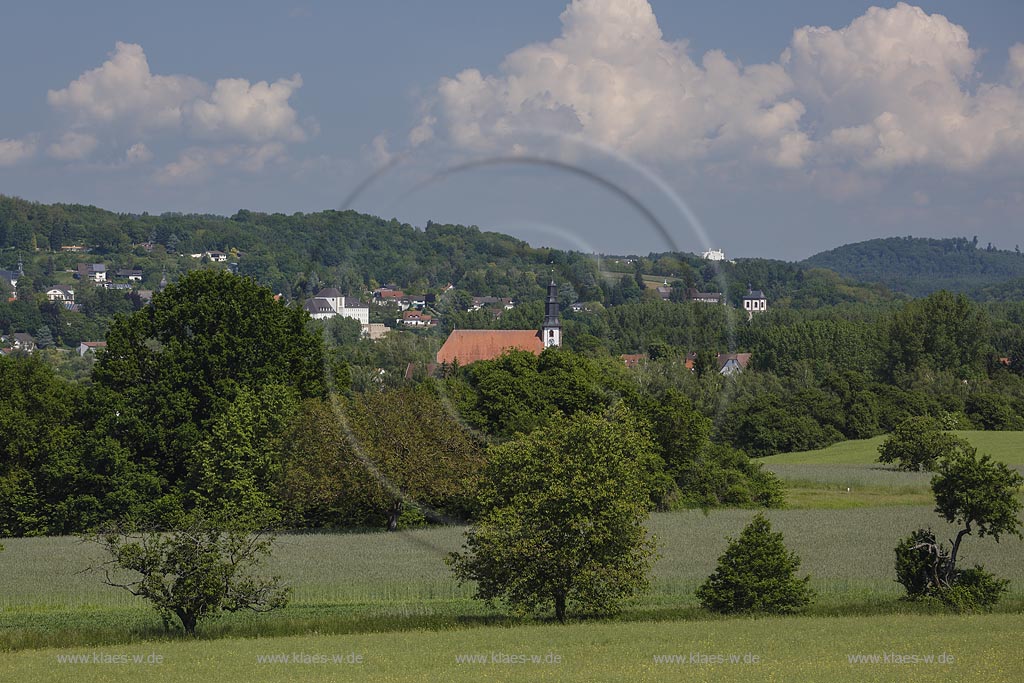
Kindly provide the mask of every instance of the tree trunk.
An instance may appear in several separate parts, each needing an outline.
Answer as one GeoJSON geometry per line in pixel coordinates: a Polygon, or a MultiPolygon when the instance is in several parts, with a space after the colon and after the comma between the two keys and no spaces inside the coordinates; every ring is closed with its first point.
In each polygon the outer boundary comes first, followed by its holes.
{"type": "Polygon", "coordinates": [[[189,636],[194,637],[197,623],[197,616],[189,611],[183,610],[176,610],[177,615],[182,624],[184,632],[189,636]]]}
{"type": "Polygon", "coordinates": [[[946,577],[947,585],[952,585],[956,577],[956,561],[960,544],[964,536],[971,533],[971,526],[969,520],[964,529],[959,531],[953,544],[948,565],[946,569],[946,577]]]}
{"type": "Polygon", "coordinates": [[[390,531],[397,531],[398,520],[403,508],[403,504],[401,500],[396,500],[392,505],[389,515],[387,530],[390,531]]]}
{"type": "Polygon", "coordinates": [[[555,602],[555,611],[556,617],[560,623],[565,623],[566,603],[566,597],[564,592],[558,591],[554,594],[555,602]]]}

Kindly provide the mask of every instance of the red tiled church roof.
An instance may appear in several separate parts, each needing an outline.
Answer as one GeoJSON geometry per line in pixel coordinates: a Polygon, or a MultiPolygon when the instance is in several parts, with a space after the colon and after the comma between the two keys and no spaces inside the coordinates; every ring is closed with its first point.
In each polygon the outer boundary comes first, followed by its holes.
{"type": "Polygon", "coordinates": [[[456,359],[461,367],[477,361],[497,358],[510,349],[524,350],[539,355],[544,349],[543,341],[538,330],[453,330],[436,355],[437,363],[452,364],[456,359]]]}

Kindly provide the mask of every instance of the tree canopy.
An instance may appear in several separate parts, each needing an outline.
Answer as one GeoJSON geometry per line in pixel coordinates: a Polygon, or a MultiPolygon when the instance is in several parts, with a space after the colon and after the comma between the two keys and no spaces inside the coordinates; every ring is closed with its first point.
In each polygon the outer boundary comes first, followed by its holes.
{"type": "Polygon", "coordinates": [[[483,513],[467,533],[463,552],[450,555],[450,563],[459,580],[477,582],[476,596],[489,602],[501,601],[516,612],[535,613],[553,609],[557,620],[564,621],[571,606],[586,614],[614,612],[624,599],[645,588],[654,546],[644,527],[650,499],[643,476],[643,461],[652,457],[653,445],[649,436],[626,411],[615,409],[607,416],[580,413],[551,421],[546,427],[491,448],[480,500],[483,513]]]}

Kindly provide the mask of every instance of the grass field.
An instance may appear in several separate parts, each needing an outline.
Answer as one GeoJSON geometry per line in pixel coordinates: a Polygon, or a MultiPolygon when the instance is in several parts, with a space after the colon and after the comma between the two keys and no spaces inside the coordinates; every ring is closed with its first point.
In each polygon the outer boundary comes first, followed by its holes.
{"type": "MultiPolygon", "coordinates": [[[[766,469],[778,475],[785,482],[787,503],[793,509],[823,508],[828,509],[906,505],[931,505],[933,500],[930,487],[931,472],[903,472],[877,462],[878,448],[885,436],[870,439],[842,442],[824,449],[802,452],[781,454],[759,459],[766,469]]],[[[962,431],[956,433],[971,442],[979,451],[1024,472],[1024,432],[1000,432],[962,431]]]]}
{"type": "MultiPolygon", "coordinates": [[[[648,525],[660,548],[648,593],[631,601],[620,616],[602,620],[577,620],[565,626],[508,617],[473,600],[471,587],[456,584],[442,559],[461,545],[463,528],[449,527],[386,533],[281,535],[266,571],[280,575],[294,590],[289,607],[266,615],[232,614],[201,624],[197,641],[164,632],[154,611],[129,594],[103,585],[89,567],[102,559],[97,547],[68,537],[5,539],[0,558],[0,681],[194,681],[366,680],[371,681],[645,681],[650,680],[1015,681],[1024,667],[1019,641],[1024,625],[1024,544],[1020,540],[967,537],[961,552],[963,565],[980,563],[1011,582],[1010,592],[990,615],[955,615],[901,601],[893,569],[893,546],[915,528],[929,526],[946,539],[953,531],[933,512],[928,473],[901,473],[873,463],[879,438],[812,452],[776,456],[762,461],[785,480],[790,508],[766,513],[803,561],[800,574],[809,574],[818,599],[805,615],[782,618],[717,618],[699,609],[693,592],[713,569],[730,536],[736,537],[755,510],[689,511],[653,514],[648,525]],[[954,656],[954,663],[904,664],[885,661],[884,654],[954,656]],[[305,656],[361,655],[362,663],[303,663],[305,656]],[[522,664],[490,662],[494,654],[527,656],[522,664]],[[850,663],[848,655],[882,655],[880,663],[850,663]],[[283,655],[289,662],[258,662],[263,655],[283,655]],[[680,663],[655,662],[662,655],[683,655],[680,663]],[[483,663],[456,662],[461,655],[483,656],[483,663]],[[58,661],[69,655],[85,655],[89,663],[58,661]],[[162,663],[130,663],[135,656],[162,663]]],[[[981,450],[1020,467],[1024,433],[964,433],[981,450]]]]}
{"type": "MultiPolygon", "coordinates": [[[[201,628],[209,635],[286,635],[306,632],[347,633],[464,627],[494,622],[515,623],[471,600],[471,588],[455,584],[442,558],[461,544],[462,528],[434,528],[387,534],[283,535],[267,571],[281,575],[295,591],[289,608],[265,616],[231,615],[201,628]]],[[[94,572],[82,571],[100,559],[95,547],[67,538],[6,539],[7,550],[0,554],[0,650],[76,644],[96,644],[140,641],[163,637],[158,618],[139,601],[125,592],[103,586],[94,572]]],[[[768,514],[775,528],[785,534],[786,544],[803,559],[802,573],[809,573],[819,596],[811,615],[882,614],[913,610],[897,600],[901,590],[893,578],[893,546],[913,529],[929,525],[947,537],[951,530],[926,506],[901,506],[837,510],[777,510],[768,514]]],[[[655,514],[648,527],[657,539],[661,556],[653,568],[651,591],[632,602],[622,620],[703,619],[692,592],[712,571],[730,536],[736,537],[755,512],[747,510],[720,510],[705,515],[699,511],[655,514]]],[[[997,574],[1012,579],[1011,592],[1000,609],[1012,611],[1024,608],[1024,569],[1021,542],[1009,538],[1000,543],[972,537],[963,545],[964,562],[982,562],[997,574]]]]}
{"type": "Polygon", "coordinates": [[[807,617],[627,623],[590,623],[567,626],[541,625],[407,632],[394,637],[376,633],[339,636],[317,635],[277,638],[163,642],[94,648],[66,647],[10,653],[0,659],[0,680],[24,683],[60,680],[91,681],[306,681],[349,680],[373,682],[418,681],[735,681],[965,681],[991,683],[1017,680],[1024,663],[1019,647],[1021,617],[998,614],[970,616],[807,617]],[[68,656],[147,658],[152,664],[67,663],[68,656]],[[935,658],[931,663],[895,663],[893,655],[935,658]],[[857,656],[878,658],[875,663],[850,663],[857,656]],[[351,663],[329,663],[336,656],[351,663]],[[524,659],[512,664],[514,655],[524,659]]]}
{"type": "MultiPolygon", "coordinates": [[[[818,450],[781,454],[758,459],[766,464],[862,465],[877,464],[878,448],[886,437],[878,436],[870,439],[846,441],[818,450]]],[[[957,431],[953,433],[966,439],[982,453],[1013,466],[1024,466],[1024,432],[970,431],[957,431]]]]}

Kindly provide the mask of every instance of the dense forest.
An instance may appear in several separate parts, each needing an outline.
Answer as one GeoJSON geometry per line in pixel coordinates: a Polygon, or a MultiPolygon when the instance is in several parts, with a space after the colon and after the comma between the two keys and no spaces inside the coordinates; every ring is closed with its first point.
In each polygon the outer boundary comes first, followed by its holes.
{"type": "Polygon", "coordinates": [[[0,269],[24,268],[15,289],[0,301],[0,335],[32,334],[40,349],[0,356],[0,535],[71,533],[123,516],[164,523],[205,506],[263,512],[291,528],[398,527],[445,519],[472,519],[475,482],[490,447],[577,413],[617,414],[656,446],[642,464],[652,508],[781,505],[780,484],[757,465],[756,457],[877,435],[912,417],[930,416],[949,429],[1024,430],[1024,302],[981,301],[943,290],[915,299],[817,267],[754,258],[717,263],[678,253],[609,258],[543,248],[473,227],[429,224],[423,229],[352,212],[276,215],[241,212],[232,217],[119,215],[89,207],[39,204],[0,198],[0,269]],[[535,329],[542,318],[545,286],[554,278],[563,308],[564,346],[537,356],[523,352],[431,373],[430,363],[451,328],[535,329]],[[427,308],[442,324],[421,329],[398,329],[396,304],[370,304],[371,318],[392,328],[383,338],[371,341],[351,318],[311,321],[301,304],[321,287],[332,286],[361,300],[384,282],[431,298],[427,308]],[[76,265],[103,260],[112,268],[139,268],[144,276],[137,286],[109,290],[74,278],[76,265]],[[738,304],[749,286],[766,292],[769,311],[749,317],[738,304]],[[56,284],[75,288],[75,308],[47,300],[46,289],[56,284]],[[512,298],[511,310],[470,309],[475,296],[512,298]],[[734,374],[720,372],[727,353],[749,353],[749,365],[734,374]],[[724,293],[725,305],[686,301],[686,289],[724,293]],[[106,340],[106,351],[79,355],[72,347],[87,340],[106,340]],[[640,363],[627,368],[619,354],[642,354],[640,363]],[[201,255],[214,249],[228,255],[223,264],[201,255]]]}
{"type": "Polygon", "coordinates": [[[817,254],[805,260],[804,265],[829,269],[854,280],[881,283],[892,289],[917,296],[922,296],[942,289],[966,293],[979,300],[1004,300],[1019,299],[1024,286],[1024,258],[1017,244],[1013,251],[998,250],[991,243],[979,249],[977,236],[970,240],[965,238],[937,239],[905,237],[894,237],[849,244],[817,254]]]}

